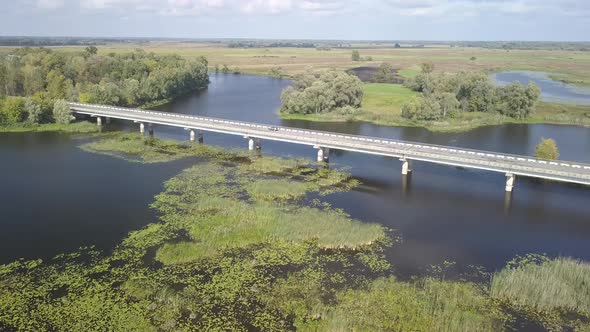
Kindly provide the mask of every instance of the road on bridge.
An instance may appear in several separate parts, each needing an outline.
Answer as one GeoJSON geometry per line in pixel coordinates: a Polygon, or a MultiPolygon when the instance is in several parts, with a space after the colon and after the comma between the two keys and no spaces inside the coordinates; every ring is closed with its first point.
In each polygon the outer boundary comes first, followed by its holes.
{"type": "Polygon", "coordinates": [[[333,149],[400,158],[408,168],[407,162],[413,160],[460,167],[478,169],[504,173],[509,177],[508,181],[514,181],[514,176],[518,175],[586,185],[590,185],[590,165],[575,162],[542,160],[531,157],[468,149],[370,137],[283,127],[213,118],[108,106],[76,103],[69,103],[72,112],[97,117],[113,118],[133,121],[138,123],[166,125],[193,130],[201,130],[242,136],[248,138],[278,141],[313,146],[323,152],[333,149]]]}

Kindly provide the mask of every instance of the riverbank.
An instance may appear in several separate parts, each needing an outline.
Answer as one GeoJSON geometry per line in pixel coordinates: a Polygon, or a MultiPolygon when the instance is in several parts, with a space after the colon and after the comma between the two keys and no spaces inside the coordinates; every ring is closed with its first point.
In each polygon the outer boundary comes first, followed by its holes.
{"type": "Polygon", "coordinates": [[[512,262],[490,282],[490,274],[477,269],[470,275],[452,276],[453,263],[432,267],[431,274],[404,281],[396,278],[396,263],[388,256],[399,240],[395,233],[378,224],[357,220],[325,203],[326,194],[349,191],[361,183],[342,170],[330,170],[305,161],[229,152],[219,147],[148,138],[134,133],[111,133],[82,146],[84,150],[143,163],[161,163],[183,158],[194,158],[194,164],[168,180],[151,205],[160,217],[142,229],[130,232],[110,254],[87,248],[45,261],[17,261],[0,267],[0,327],[7,329],[71,331],[96,330],[120,331],[227,330],[305,330],[323,331],[346,330],[485,331],[525,328],[588,328],[590,323],[590,296],[579,291],[575,302],[565,297],[585,283],[590,270],[587,264],[571,260],[525,259],[512,262]],[[523,295],[551,284],[551,298],[540,301],[523,295]]]}
{"type": "Polygon", "coordinates": [[[322,122],[349,122],[358,121],[387,126],[412,127],[423,127],[431,131],[440,132],[455,132],[466,131],[485,126],[508,124],[549,124],[570,125],[590,127],[590,106],[582,106],[539,102],[533,115],[525,119],[517,119],[494,113],[471,112],[467,113],[461,113],[459,118],[449,118],[442,121],[425,121],[409,120],[402,117],[401,112],[401,106],[409,99],[418,94],[400,85],[372,83],[363,85],[364,97],[361,109],[355,113],[342,114],[336,113],[310,114],[309,115],[278,113],[282,119],[300,120],[322,122]]]}

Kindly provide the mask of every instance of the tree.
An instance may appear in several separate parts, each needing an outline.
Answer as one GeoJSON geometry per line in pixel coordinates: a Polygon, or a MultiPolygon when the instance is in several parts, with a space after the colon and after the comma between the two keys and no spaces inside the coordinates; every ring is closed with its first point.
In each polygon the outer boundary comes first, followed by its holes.
{"type": "Polygon", "coordinates": [[[57,99],[61,99],[65,98],[66,91],[65,78],[63,74],[52,69],[47,76],[47,90],[51,98],[57,99]]]}
{"type": "Polygon", "coordinates": [[[455,94],[447,92],[443,92],[441,93],[437,93],[433,94],[433,98],[437,101],[440,107],[442,114],[442,118],[449,116],[453,117],[456,113],[458,109],[460,104],[457,99],[455,94]]]}
{"type": "Polygon", "coordinates": [[[0,117],[5,124],[15,124],[23,121],[26,117],[26,113],[24,107],[24,100],[19,97],[9,97],[4,101],[2,109],[0,111],[3,115],[0,117]]]}
{"type": "Polygon", "coordinates": [[[360,54],[358,50],[353,50],[352,53],[352,57],[351,55],[352,61],[360,61],[361,59],[360,54]]]}
{"type": "Polygon", "coordinates": [[[24,104],[24,109],[27,115],[26,118],[26,122],[30,124],[36,124],[40,123],[42,115],[42,111],[40,106],[35,103],[31,98],[26,98],[24,104]]]}
{"type": "Polygon", "coordinates": [[[429,97],[414,97],[409,101],[402,105],[402,117],[413,120],[420,120],[431,121],[440,120],[443,116],[443,114],[440,103],[434,98],[431,96],[429,97]]]}
{"type": "Polygon", "coordinates": [[[500,88],[497,91],[500,102],[497,109],[503,114],[515,118],[520,119],[528,117],[532,112],[540,95],[540,90],[534,83],[530,83],[525,89],[518,81],[500,88]]]}
{"type": "Polygon", "coordinates": [[[56,123],[65,124],[67,124],[71,122],[72,118],[72,114],[70,109],[66,101],[62,99],[55,101],[53,109],[53,117],[56,123]]]}
{"type": "Polygon", "coordinates": [[[96,46],[89,46],[85,48],[85,50],[89,55],[93,55],[97,54],[98,50],[96,46]]]}
{"type": "Polygon", "coordinates": [[[395,43],[394,48],[401,48],[401,45],[399,43],[395,43]]]}
{"type": "Polygon", "coordinates": [[[421,72],[425,74],[428,74],[433,72],[435,67],[434,63],[430,62],[420,63],[421,72]]]}
{"type": "Polygon", "coordinates": [[[355,76],[346,73],[332,70],[318,74],[309,72],[296,77],[293,85],[284,90],[281,97],[282,103],[281,112],[303,114],[332,112],[347,107],[351,107],[357,109],[361,106],[363,95],[363,86],[361,81],[355,76]]]}
{"type": "Polygon", "coordinates": [[[543,138],[540,143],[536,146],[535,151],[535,157],[541,159],[553,160],[557,160],[560,156],[558,148],[555,140],[551,139],[545,139],[543,138]]]}
{"type": "Polygon", "coordinates": [[[378,71],[374,73],[372,78],[373,82],[380,83],[391,83],[394,79],[394,71],[392,65],[388,63],[382,63],[378,71]]]}

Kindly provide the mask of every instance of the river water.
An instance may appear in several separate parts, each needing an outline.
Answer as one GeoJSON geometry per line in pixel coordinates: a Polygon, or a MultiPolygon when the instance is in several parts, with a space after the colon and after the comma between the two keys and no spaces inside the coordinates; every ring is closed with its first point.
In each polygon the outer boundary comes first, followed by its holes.
{"type": "Polygon", "coordinates": [[[534,82],[541,90],[541,100],[549,102],[564,103],[582,105],[590,105],[590,88],[586,87],[578,87],[574,85],[561,82],[551,79],[548,73],[532,71],[506,71],[498,73],[492,75],[492,78],[500,85],[504,85],[516,82],[526,85],[530,82],[534,82]]]}
{"type": "MultiPolygon", "coordinates": [[[[330,165],[347,167],[363,184],[352,192],[334,194],[324,198],[335,207],[343,209],[359,220],[380,223],[393,230],[401,241],[387,250],[401,276],[424,272],[430,265],[454,260],[459,266],[479,265],[491,270],[500,268],[516,255],[531,253],[570,256],[590,261],[590,189],[577,186],[518,178],[514,195],[508,201],[504,191],[505,177],[501,174],[415,162],[411,181],[402,181],[400,161],[394,159],[332,150],[330,165]]],[[[189,160],[157,165],[142,165],[88,153],[77,148],[83,141],[65,135],[28,133],[24,134],[0,134],[0,153],[2,160],[0,196],[2,207],[0,242],[0,261],[6,262],[19,257],[44,258],[84,245],[94,245],[107,250],[120,241],[127,232],[154,221],[156,217],[148,206],[155,194],[162,190],[162,182],[193,162],[189,160]]],[[[210,89],[177,100],[159,108],[167,111],[346,133],[375,136],[518,154],[532,154],[541,137],[555,138],[560,148],[562,159],[590,162],[590,129],[568,126],[538,125],[507,125],[481,128],[463,133],[433,133],[421,128],[386,127],[363,123],[324,123],[282,120],[277,115],[281,91],[290,82],[274,78],[220,74],[211,77],[210,89]]],[[[315,158],[316,151],[309,147],[277,142],[263,142],[263,154],[315,158]]],[[[248,148],[244,138],[205,132],[205,143],[232,148],[248,148]]],[[[188,141],[188,134],[180,129],[155,126],[156,136],[188,141]]],[[[137,130],[133,124],[115,122],[112,126],[119,130],[137,130]]]]}

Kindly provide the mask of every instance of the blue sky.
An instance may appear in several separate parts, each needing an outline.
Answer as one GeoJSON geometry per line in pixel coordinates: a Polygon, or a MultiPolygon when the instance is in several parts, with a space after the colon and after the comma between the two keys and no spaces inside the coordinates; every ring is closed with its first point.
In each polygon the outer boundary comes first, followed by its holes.
{"type": "Polygon", "coordinates": [[[139,37],[222,38],[352,39],[423,40],[531,40],[586,41],[590,40],[590,0],[305,0],[301,1],[295,0],[0,0],[0,14],[0,35],[139,37]]]}

